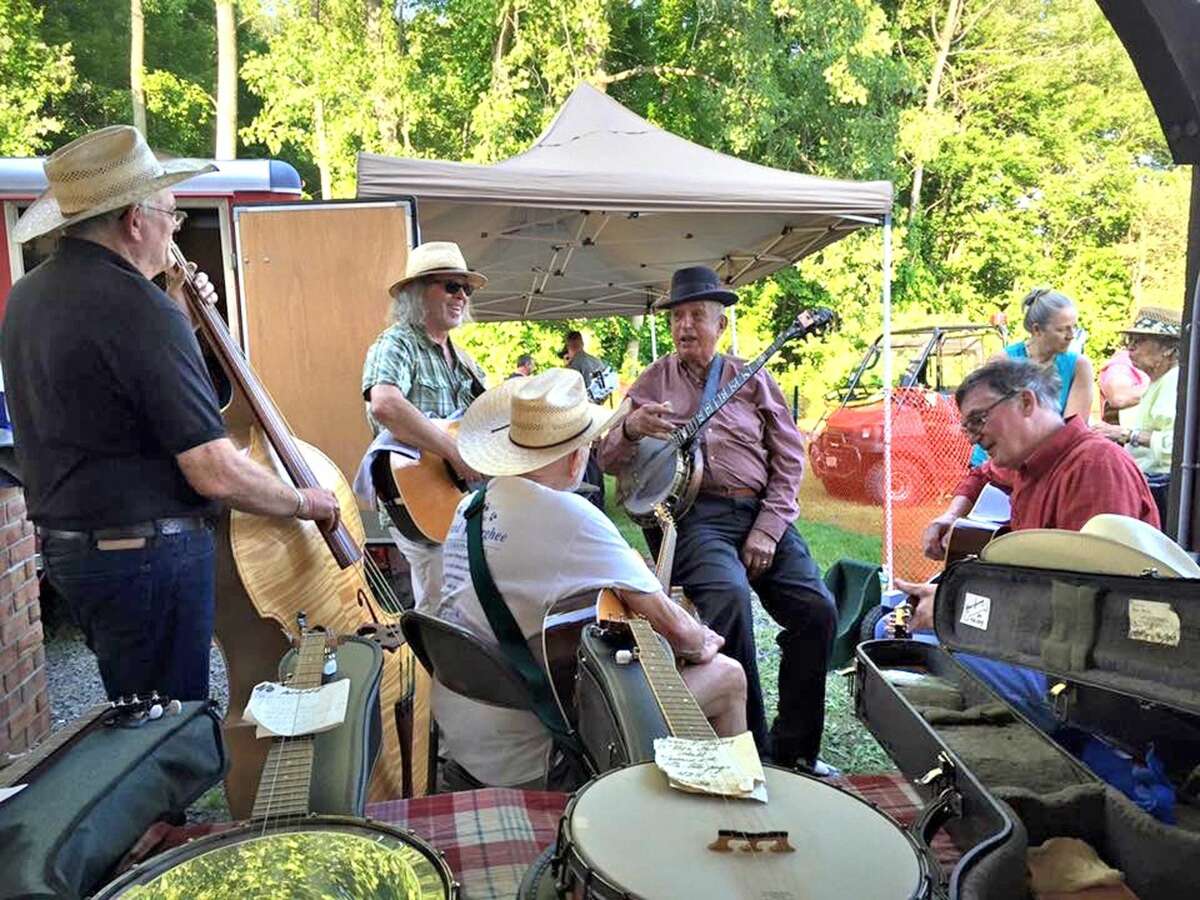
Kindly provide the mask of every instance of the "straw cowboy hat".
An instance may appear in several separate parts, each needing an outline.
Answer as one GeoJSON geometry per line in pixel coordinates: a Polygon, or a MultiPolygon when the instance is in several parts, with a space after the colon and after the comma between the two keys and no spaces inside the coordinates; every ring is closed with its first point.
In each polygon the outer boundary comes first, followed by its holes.
{"type": "Polygon", "coordinates": [[[407,259],[405,276],[389,288],[389,292],[393,298],[400,289],[416,279],[434,275],[462,275],[473,289],[479,290],[486,285],[488,280],[484,275],[468,268],[460,248],[457,243],[436,241],[423,243],[410,251],[407,259]]]}
{"type": "Polygon", "coordinates": [[[458,436],[458,449],[464,461],[475,470],[491,475],[519,475],[535,470],[565,456],[580,447],[588,445],[605,431],[619,424],[631,407],[626,401],[615,411],[589,402],[582,376],[575,370],[553,369],[538,375],[512,378],[481,395],[467,410],[461,421],[458,436]]]}
{"type": "Polygon", "coordinates": [[[202,160],[188,159],[159,160],[136,128],[122,125],[104,128],[81,137],[54,152],[43,164],[49,187],[22,215],[13,229],[13,240],[21,243],[106,212],[132,205],[165,188],[199,174],[216,170],[215,166],[202,160]]]}
{"type": "Polygon", "coordinates": [[[981,560],[994,563],[1058,569],[1095,574],[1142,575],[1152,570],[1160,577],[1200,578],[1200,566],[1177,544],[1155,527],[1131,517],[1109,514],[1092,517],[1079,532],[1059,529],[1030,529],[1009,533],[989,542],[980,554],[981,560]]]}
{"type": "Polygon", "coordinates": [[[653,308],[657,310],[666,310],[683,303],[704,300],[719,302],[726,306],[737,303],[737,294],[721,283],[718,274],[712,269],[705,266],[694,266],[676,270],[673,274],[669,296],[658,301],[653,308]]]}
{"type": "Polygon", "coordinates": [[[1121,331],[1125,334],[1138,334],[1177,339],[1181,337],[1182,325],[1181,312],[1158,307],[1145,307],[1137,311],[1132,326],[1121,331]]]}

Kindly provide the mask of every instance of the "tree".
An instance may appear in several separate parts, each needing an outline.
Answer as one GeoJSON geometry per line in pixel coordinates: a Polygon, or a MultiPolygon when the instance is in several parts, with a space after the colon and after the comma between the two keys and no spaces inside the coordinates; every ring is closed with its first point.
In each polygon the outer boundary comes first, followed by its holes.
{"type": "Polygon", "coordinates": [[[145,136],[147,128],[144,86],[144,51],[145,33],[142,0],[130,0],[130,88],[133,124],[145,136]]]}
{"type": "Polygon", "coordinates": [[[31,155],[44,149],[53,135],[63,130],[63,117],[51,113],[50,109],[71,87],[74,77],[73,62],[69,44],[48,42],[43,36],[43,13],[29,0],[0,0],[0,155],[11,156],[31,155]]]}
{"type": "Polygon", "coordinates": [[[234,0],[216,0],[217,79],[216,127],[214,155],[216,159],[235,159],[237,155],[237,92],[238,84],[237,35],[234,0]]]}

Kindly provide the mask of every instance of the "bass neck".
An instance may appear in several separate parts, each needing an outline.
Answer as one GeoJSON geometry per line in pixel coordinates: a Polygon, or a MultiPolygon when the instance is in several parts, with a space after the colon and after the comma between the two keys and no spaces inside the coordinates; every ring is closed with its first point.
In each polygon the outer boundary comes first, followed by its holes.
{"type": "MultiPolygon", "coordinates": [[[[269,751],[262,772],[251,815],[254,820],[285,816],[303,816],[308,814],[314,758],[314,736],[310,734],[291,738],[276,738],[269,751]]],[[[322,685],[327,639],[325,632],[307,632],[301,640],[295,671],[287,686],[296,689],[316,689],[322,685]]]]}

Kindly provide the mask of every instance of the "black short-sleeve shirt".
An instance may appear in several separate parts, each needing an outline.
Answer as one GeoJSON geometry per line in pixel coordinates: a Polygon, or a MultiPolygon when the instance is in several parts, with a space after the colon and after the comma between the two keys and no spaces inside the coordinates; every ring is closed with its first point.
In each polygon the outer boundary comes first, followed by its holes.
{"type": "Polygon", "coordinates": [[[190,488],[174,456],[226,434],[214,391],[188,318],[168,296],[121,257],[94,242],[64,238],[57,253],[12,286],[0,337],[0,353],[17,457],[23,478],[29,517],[40,526],[65,529],[90,529],[125,525],[156,518],[212,514],[217,507],[190,488]]]}

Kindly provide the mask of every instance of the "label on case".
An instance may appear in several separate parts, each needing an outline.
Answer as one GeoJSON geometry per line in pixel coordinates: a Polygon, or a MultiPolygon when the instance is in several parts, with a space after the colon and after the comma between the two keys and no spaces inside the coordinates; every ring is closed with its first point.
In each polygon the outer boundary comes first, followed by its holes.
{"type": "Polygon", "coordinates": [[[1181,638],[1181,623],[1178,615],[1167,602],[1141,600],[1132,598],[1129,601],[1129,639],[1167,646],[1178,646],[1181,638]]]}
{"type": "Polygon", "coordinates": [[[991,598],[968,592],[964,595],[964,602],[960,618],[960,622],[965,625],[982,630],[987,630],[990,617],[991,598]]]}

